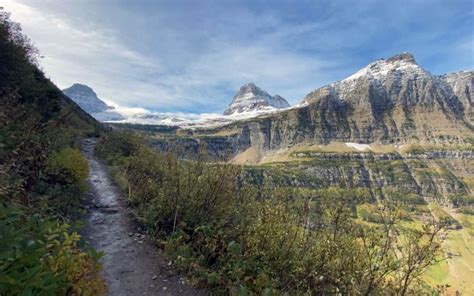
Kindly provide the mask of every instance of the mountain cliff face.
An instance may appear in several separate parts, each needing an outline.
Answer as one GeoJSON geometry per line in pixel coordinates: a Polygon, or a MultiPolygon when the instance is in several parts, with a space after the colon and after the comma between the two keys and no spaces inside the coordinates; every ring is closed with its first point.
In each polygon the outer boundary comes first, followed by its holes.
{"type": "Polygon", "coordinates": [[[460,101],[463,105],[466,116],[470,123],[474,125],[474,71],[459,71],[461,72],[450,73],[439,77],[448,84],[451,88],[455,96],[457,96],[460,101]]]}
{"type": "MultiPolygon", "coordinates": [[[[383,199],[385,195],[395,192],[406,195],[416,196],[428,202],[434,200],[440,202],[448,202],[450,197],[455,194],[470,195],[474,191],[462,180],[474,177],[474,150],[429,150],[403,154],[396,152],[383,153],[361,152],[320,152],[307,150],[292,153],[289,161],[270,163],[264,166],[256,165],[245,166],[249,182],[264,186],[316,189],[332,187],[338,187],[348,189],[366,189],[371,197],[375,199],[383,199]]],[[[215,137],[152,139],[151,143],[154,148],[161,151],[177,153],[179,157],[196,157],[204,145],[211,161],[229,161],[231,157],[239,152],[239,147],[249,147],[251,142],[244,142],[237,136],[215,137]]],[[[253,151],[252,147],[245,151],[253,151]]]]}
{"type": "Polygon", "coordinates": [[[440,160],[408,159],[395,155],[361,155],[354,158],[338,153],[333,155],[318,155],[301,162],[291,162],[284,165],[275,165],[268,169],[268,167],[256,167],[250,171],[254,174],[249,178],[261,184],[269,184],[276,186],[313,189],[335,187],[350,189],[366,189],[373,199],[381,199],[395,192],[408,196],[417,196],[428,201],[448,202],[450,196],[456,193],[466,195],[471,194],[467,185],[462,182],[462,178],[456,176],[441,163],[445,161],[471,163],[470,160],[452,159],[440,160]]]}
{"type": "Polygon", "coordinates": [[[121,115],[115,112],[114,111],[114,107],[109,106],[99,98],[92,88],[86,85],[76,83],[70,87],[63,90],[63,93],[69,97],[81,107],[85,111],[90,114],[95,118],[100,121],[113,120],[120,120],[124,118],[121,115]]]}
{"type": "Polygon", "coordinates": [[[344,80],[320,88],[307,95],[300,106],[279,112],[233,123],[210,131],[198,131],[203,133],[226,132],[234,131],[228,141],[240,146],[235,149],[241,151],[253,146],[257,151],[275,150],[307,143],[328,143],[332,141],[368,143],[374,142],[389,143],[405,143],[413,140],[418,142],[435,141],[448,136],[456,141],[462,141],[473,134],[474,129],[467,118],[464,101],[470,102],[472,88],[468,88],[469,96],[459,97],[466,94],[465,88],[458,87],[456,83],[447,83],[450,79],[432,75],[417,64],[411,54],[405,53],[384,60],[375,61],[344,80]]]}
{"type": "Polygon", "coordinates": [[[277,109],[286,108],[290,106],[286,100],[282,97],[278,95],[272,96],[258,87],[252,83],[248,83],[243,85],[234,97],[231,103],[228,108],[224,111],[224,115],[230,115],[238,113],[247,113],[255,111],[259,111],[267,109],[277,109]]]}

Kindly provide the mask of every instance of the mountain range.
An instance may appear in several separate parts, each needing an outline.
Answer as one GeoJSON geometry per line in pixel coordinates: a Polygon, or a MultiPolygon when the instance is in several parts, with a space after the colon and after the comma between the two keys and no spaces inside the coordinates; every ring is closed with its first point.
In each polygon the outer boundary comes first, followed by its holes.
{"type": "MultiPolygon", "coordinates": [[[[434,75],[421,67],[410,53],[401,53],[386,59],[381,59],[371,63],[345,79],[319,88],[308,94],[299,105],[291,107],[285,99],[277,95],[273,96],[252,83],[245,84],[238,91],[222,117],[218,115],[189,117],[158,113],[137,114],[133,117],[125,119],[119,115],[115,118],[106,117],[108,121],[120,120],[124,122],[160,124],[188,128],[230,130],[234,132],[234,140],[241,144],[243,148],[254,146],[264,150],[272,150],[291,146],[297,143],[326,143],[333,141],[368,143],[373,142],[403,143],[411,140],[428,141],[435,141],[440,138],[449,137],[459,141],[473,134],[473,95],[474,71],[463,71],[440,76],[434,75]]],[[[103,114],[115,114],[113,108],[108,106],[87,86],[76,84],[63,91],[94,117],[104,120],[103,114]]]]}
{"type": "Polygon", "coordinates": [[[217,114],[197,114],[146,112],[138,112],[130,116],[126,117],[119,113],[117,109],[108,105],[100,99],[91,87],[77,83],[62,91],[73,100],[84,110],[100,121],[136,123],[188,127],[197,127],[221,125],[242,119],[249,118],[290,107],[289,103],[279,95],[271,96],[265,91],[258,87],[253,83],[248,83],[242,86],[236,94],[228,108],[224,111],[223,115],[217,114]]]}
{"type": "Polygon", "coordinates": [[[418,65],[410,53],[402,53],[386,59],[377,60],[345,79],[322,87],[308,94],[298,106],[269,114],[238,121],[215,128],[208,132],[204,130],[198,131],[202,133],[221,133],[231,134],[229,141],[238,146],[238,152],[252,147],[259,151],[277,150],[303,143],[326,144],[332,141],[366,143],[374,142],[400,144],[414,141],[422,143],[447,140],[461,143],[474,135],[474,129],[472,119],[472,94],[474,71],[459,72],[440,76],[433,75],[418,65]]]}

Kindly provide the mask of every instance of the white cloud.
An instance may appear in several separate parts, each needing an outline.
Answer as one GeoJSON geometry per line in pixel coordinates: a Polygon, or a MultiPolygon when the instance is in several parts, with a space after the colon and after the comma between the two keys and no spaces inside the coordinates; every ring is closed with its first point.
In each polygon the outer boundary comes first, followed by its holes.
{"type": "Polygon", "coordinates": [[[24,31],[33,41],[43,57],[40,62],[46,74],[61,88],[65,88],[76,82],[84,83],[94,88],[101,98],[111,101],[137,105],[144,99],[152,97],[155,93],[150,90],[148,85],[141,85],[134,82],[142,72],[151,71],[159,71],[160,67],[158,62],[139,53],[118,42],[114,37],[114,32],[103,28],[97,28],[93,30],[82,30],[72,26],[63,19],[38,8],[15,1],[6,1],[4,6],[7,11],[11,12],[12,20],[19,22],[22,26],[24,31]]]}
{"type": "MultiPolygon", "coordinates": [[[[319,84],[323,78],[317,75],[322,63],[318,59],[279,51],[276,46],[282,39],[291,34],[291,30],[283,31],[279,34],[269,34],[265,40],[254,44],[232,45],[225,35],[218,34],[209,41],[210,47],[206,52],[195,53],[188,63],[177,69],[168,60],[165,67],[156,57],[147,57],[117,40],[115,31],[92,24],[82,27],[74,26],[63,17],[48,11],[43,7],[10,0],[6,1],[5,8],[12,13],[12,19],[21,23],[25,33],[33,40],[44,57],[40,62],[46,73],[62,89],[76,82],[89,85],[97,92],[100,98],[126,106],[141,106],[157,110],[177,108],[191,108],[196,105],[204,106],[208,110],[214,110],[228,104],[232,98],[228,91],[236,91],[240,85],[249,81],[253,81],[270,92],[285,96],[294,102],[300,101],[304,94],[313,89],[307,86],[319,84]]],[[[276,26],[277,19],[269,17],[262,26],[276,26]]],[[[180,35],[171,28],[166,28],[168,34],[180,35]]],[[[245,18],[249,21],[254,17],[250,14],[245,18]]]]}
{"type": "Polygon", "coordinates": [[[144,108],[138,107],[130,107],[122,106],[114,102],[106,100],[104,100],[107,104],[108,105],[114,107],[114,111],[118,113],[126,118],[131,117],[135,115],[142,114],[148,114],[151,112],[150,111],[144,108]]]}

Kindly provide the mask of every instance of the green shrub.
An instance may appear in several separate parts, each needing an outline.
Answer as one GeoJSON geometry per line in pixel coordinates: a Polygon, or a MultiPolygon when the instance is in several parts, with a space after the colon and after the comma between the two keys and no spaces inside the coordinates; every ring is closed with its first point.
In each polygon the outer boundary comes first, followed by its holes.
{"type": "Polygon", "coordinates": [[[134,133],[130,132],[126,132],[122,133],[112,133],[101,139],[101,145],[97,145],[97,150],[98,154],[110,162],[116,161],[122,158],[130,156],[137,152],[141,145],[142,139],[134,133]]]}
{"type": "Polygon", "coordinates": [[[358,217],[362,219],[364,221],[374,223],[383,223],[382,216],[377,212],[379,211],[366,207],[359,209],[358,213],[358,217]]]}
{"type": "Polygon", "coordinates": [[[45,171],[49,178],[56,183],[68,185],[75,185],[85,190],[85,180],[88,175],[88,164],[86,159],[78,149],[66,148],[53,154],[47,158],[45,165],[45,171]]]}
{"type": "Polygon", "coordinates": [[[426,151],[426,149],[419,145],[415,144],[410,144],[410,145],[405,151],[406,154],[416,154],[414,155],[420,154],[424,154],[426,151]]]}
{"type": "Polygon", "coordinates": [[[37,214],[30,216],[19,208],[0,204],[0,295],[64,295],[68,294],[83,295],[97,295],[105,292],[105,286],[99,275],[100,267],[97,262],[100,256],[92,251],[86,252],[80,250],[77,245],[80,237],[75,233],[68,234],[68,225],[60,225],[56,221],[45,219],[37,214]]]}
{"type": "Polygon", "coordinates": [[[466,140],[466,142],[472,145],[474,145],[474,137],[468,137],[464,140],[466,140]]]}
{"type": "Polygon", "coordinates": [[[30,204],[34,204],[38,211],[48,212],[55,215],[58,214],[62,217],[68,217],[78,212],[80,203],[82,201],[83,195],[87,187],[85,182],[88,175],[88,164],[86,159],[78,149],[66,148],[50,155],[46,158],[45,163],[40,180],[37,185],[30,204]]]}

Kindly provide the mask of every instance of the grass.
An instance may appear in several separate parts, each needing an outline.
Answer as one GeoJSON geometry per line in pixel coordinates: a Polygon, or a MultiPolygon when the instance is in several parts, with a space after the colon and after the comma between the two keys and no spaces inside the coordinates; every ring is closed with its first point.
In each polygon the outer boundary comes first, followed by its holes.
{"type": "Polygon", "coordinates": [[[449,284],[450,283],[449,274],[449,267],[447,261],[448,260],[442,259],[440,257],[440,261],[431,267],[426,273],[423,278],[425,280],[432,286],[443,285],[449,284]]]}
{"type": "Polygon", "coordinates": [[[474,247],[472,237],[467,242],[465,239],[465,229],[459,230],[452,230],[448,232],[448,237],[443,244],[443,249],[449,254],[453,254],[446,260],[449,267],[447,278],[450,285],[459,289],[463,294],[470,295],[474,295],[474,287],[472,284],[472,280],[474,277],[474,256],[473,251],[474,247]]]}
{"type": "Polygon", "coordinates": [[[454,293],[456,290],[462,293],[462,295],[474,295],[474,287],[472,284],[472,278],[474,278],[474,238],[473,234],[474,216],[457,213],[454,211],[447,211],[434,204],[430,204],[429,206],[434,216],[438,219],[448,216],[460,222],[463,227],[462,229],[451,229],[447,230],[446,237],[442,244],[446,259],[442,260],[428,270],[424,277],[426,281],[434,286],[449,284],[452,288],[448,291],[454,293]]]}
{"type": "Polygon", "coordinates": [[[231,163],[240,164],[253,164],[257,162],[259,160],[260,156],[256,148],[252,147],[250,147],[243,152],[235,156],[231,161],[231,163]]]}

